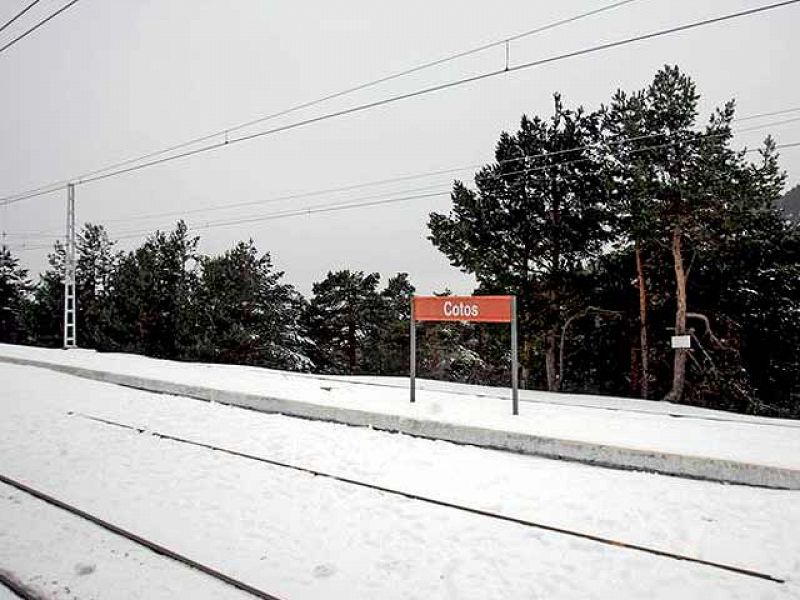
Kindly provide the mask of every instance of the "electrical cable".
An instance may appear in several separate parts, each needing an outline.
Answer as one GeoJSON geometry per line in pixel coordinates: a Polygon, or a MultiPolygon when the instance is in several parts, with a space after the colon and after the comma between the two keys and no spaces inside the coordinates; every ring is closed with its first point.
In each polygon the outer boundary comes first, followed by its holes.
{"type": "Polygon", "coordinates": [[[69,180],[64,180],[22,192],[18,196],[37,192],[44,194],[60,189],[72,180],[82,179],[149,159],[222,136],[226,137],[231,133],[308,108],[415,73],[514,41],[540,33],[634,2],[639,0],[622,0],[602,7],[523,32],[512,36],[463,51],[348,88],[340,91],[244,122],[152,152],[118,162],[83,174],[69,180]]]}
{"type": "MultiPolygon", "coordinates": [[[[411,200],[449,195],[450,188],[441,192],[408,196],[402,196],[363,202],[356,202],[350,201],[317,205],[235,219],[212,221],[186,227],[188,231],[197,231],[215,228],[275,220],[292,217],[379,206],[394,204],[411,200]]],[[[545,170],[588,161],[592,158],[580,158],[574,160],[520,170],[501,174],[502,177],[545,170]]],[[[124,232],[120,235],[114,236],[115,240],[133,239],[153,232],[153,228],[124,232]]],[[[23,244],[15,246],[11,245],[7,247],[16,251],[28,251],[50,249],[52,245],[29,245],[23,244]]],[[[634,150],[630,153],[641,152],[673,146],[678,142],[670,142],[634,150]]],[[[776,149],[786,149],[800,146],[800,141],[776,145],[776,149]]],[[[745,153],[759,152],[761,148],[753,148],[745,151],[745,153]]],[[[685,139],[679,143],[686,143],[685,139]]]]}
{"type": "Polygon", "coordinates": [[[29,11],[32,8],[42,0],[34,0],[8,21],[0,27],[0,33],[29,11]]]}
{"type": "Polygon", "coordinates": [[[0,54],[44,25],[67,10],[80,0],[71,0],[69,3],[39,22],[1,47],[0,48],[0,54]]]}
{"type": "MultiPolygon", "coordinates": [[[[335,118],[360,112],[401,101],[476,82],[503,74],[524,70],[622,46],[718,23],[775,9],[798,3],[800,0],[784,0],[784,1],[677,26],[565,53],[459,79],[374,101],[295,122],[263,131],[207,145],[200,148],[133,166],[86,178],[76,178],[74,184],[78,185],[102,180],[111,177],[132,172],[174,160],[195,155],[226,146],[267,136],[335,118]]],[[[60,184],[54,188],[36,192],[18,194],[0,198],[0,204],[9,204],[56,191],[64,186],[60,184]]]]}
{"type": "MultiPolygon", "coordinates": [[[[239,208],[247,206],[268,204],[289,199],[296,199],[356,189],[375,185],[373,182],[353,185],[242,202],[224,205],[215,205],[186,210],[177,210],[125,218],[105,220],[103,224],[146,220],[168,216],[179,216],[239,208]]],[[[607,149],[607,147],[664,136],[662,132],[598,142],[555,151],[528,155],[497,161],[493,164],[498,166],[530,159],[538,159],[558,156],[589,149],[607,149]]],[[[727,131],[720,133],[698,133],[694,138],[679,140],[656,146],[647,146],[634,149],[634,153],[728,135],[727,131]]],[[[53,231],[39,231],[37,232],[4,232],[5,236],[32,239],[46,239],[53,240],[62,238],[62,233],[53,231]]],[[[737,134],[755,131],[800,121],[800,116],[787,119],[742,128],[731,132],[737,134]]],[[[353,199],[349,201],[377,199],[400,193],[405,194],[437,188],[444,183],[376,195],[353,199]]],[[[434,171],[433,174],[449,173],[477,168],[484,165],[478,164],[434,171]]],[[[784,114],[794,109],[790,109],[735,119],[733,121],[745,121],[764,116],[775,114],[784,114]]],[[[534,172],[538,169],[527,168],[522,171],[513,171],[502,175],[506,177],[524,172],[534,172]]],[[[431,173],[406,176],[400,180],[427,177],[431,173]]],[[[382,180],[377,183],[394,182],[397,178],[389,180],[382,180]]],[[[143,229],[140,233],[148,232],[152,229],[143,229]]]]}
{"type": "MultiPolygon", "coordinates": [[[[265,199],[199,207],[193,209],[169,211],[154,213],[127,218],[110,219],[103,222],[107,223],[139,221],[168,216],[177,216],[239,208],[249,206],[275,203],[289,200],[342,192],[368,187],[466,171],[482,167],[483,163],[472,164],[362,183],[336,187],[307,192],[276,196],[265,199]]],[[[617,145],[662,136],[660,132],[585,145],[563,150],[527,155],[498,161],[494,163],[499,165],[522,161],[528,159],[535,160],[608,145],[617,145]]],[[[744,128],[734,131],[739,134],[800,121],[800,117],[744,128]]],[[[775,114],[782,114],[799,111],[800,107],[789,110],[750,116],[732,120],[735,122],[745,121],[775,114]]]]}

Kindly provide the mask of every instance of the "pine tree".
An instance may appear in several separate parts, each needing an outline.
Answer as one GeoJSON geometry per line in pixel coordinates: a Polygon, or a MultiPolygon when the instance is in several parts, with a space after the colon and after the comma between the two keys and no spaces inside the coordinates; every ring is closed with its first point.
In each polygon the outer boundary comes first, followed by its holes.
{"type": "Polygon", "coordinates": [[[367,348],[374,348],[379,337],[384,305],[377,290],[380,278],[378,273],[367,274],[344,270],[329,273],[324,280],[313,284],[313,295],[309,303],[306,317],[310,334],[315,344],[313,360],[325,372],[354,374],[365,372],[368,360],[365,354],[367,348]]]}
{"type": "Polygon", "coordinates": [[[101,349],[136,352],[163,358],[181,358],[197,346],[198,329],[196,299],[198,257],[196,249],[199,238],[189,236],[185,223],[179,221],[174,230],[168,233],[158,231],[151,235],[141,247],[121,258],[110,283],[101,349]]]}
{"type": "Polygon", "coordinates": [[[8,247],[2,246],[0,250],[0,342],[7,343],[19,343],[26,340],[24,316],[30,285],[27,270],[20,267],[18,259],[12,255],[8,247]]]}
{"type": "MultiPolygon", "coordinates": [[[[616,215],[616,233],[622,252],[633,249],[640,300],[641,366],[648,371],[647,315],[651,309],[649,291],[662,298],[669,293],[674,304],[671,327],[664,323],[675,335],[691,335],[697,352],[681,349],[674,350],[671,384],[664,397],[675,402],[684,399],[688,377],[692,402],[705,402],[715,394],[718,402],[725,383],[741,397],[752,397],[740,353],[734,349],[735,343],[729,338],[726,345],[712,332],[723,321],[717,304],[706,305],[694,295],[708,286],[706,278],[717,267],[725,268],[722,249],[732,240],[759,229],[757,214],[774,213],[784,178],[777,167],[772,142],[767,140],[761,167],[746,163],[743,153],[730,149],[734,108],[732,100],[715,111],[705,127],[696,127],[699,97],[695,83],[676,67],[664,66],[647,89],[630,95],[618,92],[604,113],[610,165],[614,174],[611,198],[616,215]],[[671,292],[660,266],[665,249],[673,270],[671,292]],[[655,259],[649,264],[650,277],[645,277],[646,255],[655,259]]],[[[643,375],[643,384],[652,378],[643,375]]]]}
{"type": "Polygon", "coordinates": [[[38,345],[49,347],[61,347],[63,343],[64,293],[64,270],[65,250],[62,242],[58,241],[54,244],[53,250],[48,256],[49,268],[41,274],[33,292],[32,301],[28,314],[28,327],[32,341],[38,345]]]}
{"type": "Polygon", "coordinates": [[[302,349],[305,335],[301,327],[302,299],[292,286],[282,283],[283,272],[274,270],[269,252],[259,256],[256,246],[251,241],[241,242],[221,256],[201,259],[202,273],[199,287],[197,307],[202,314],[200,321],[200,342],[194,353],[201,359],[242,364],[250,364],[282,369],[309,370],[313,365],[302,349]]]}
{"type": "Polygon", "coordinates": [[[558,354],[561,329],[568,316],[582,309],[584,303],[577,292],[587,264],[601,252],[603,244],[608,238],[605,174],[596,146],[600,139],[600,119],[598,113],[586,113],[582,108],[568,110],[556,94],[554,115],[548,120],[523,116],[519,131],[513,135],[502,133],[495,152],[496,163],[484,167],[475,176],[476,191],[457,181],[452,192],[453,209],[450,215],[431,213],[429,221],[430,239],[450,260],[452,264],[474,275],[483,287],[517,295],[520,314],[523,362],[532,367],[534,348],[543,347],[547,389],[558,390],[560,386],[558,354]]]}
{"type": "Polygon", "coordinates": [[[650,397],[650,346],[648,330],[648,312],[647,255],[653,251],[654,240],[653,229],[655,217],[648,193],[652,176],[652,166],[644,152],[651,144],[651,138],[646,126],[646,99],[643,91],[629,95],[619,89],[608,107],[603,109],[603,131],[608,149],[607,164],[609,171],[609,198],[615,217],[614,221],[617,246],[621,249],[631,248],[634,259],[638,300],[638,349],[634,346],[631,350],[631,381],[641,398],[650,397]]]}
{"type": "MultiPolygon", "coordinates": [[[[694,82],[676,67],[667,66],[658,72],[645,94],[644,129],[648,133],[651,147],[645,155],[650,167],[650,193],[658,229],[670,251],[674,273],[675,314],[673,331],[675,335],[692,334],[686,322],[697,318],[690,309],[689,278],[697,258],[716,245],[726,230],[735,230],[738,225],[730,220],[730,216],[738,203],[744,203],[746,211],[758,205],[765,205],[763,199],[754,194],[758,185],[771,185],[766,181],[771,177],[766,171],[748,172],[741,155],[730,148],[734,103],[729,102],[716,110],[704,128],[696,129],[699,96],[694,82]],[[752,180],[752,185],[743,185],[748,177],[752,180]]],[[[674,353],[671,388],[664,398],[675,402],[683,400],[687,371],[687,359],[695,360],[688,350],[679,348],[674,353]]]]}
{"type": "Polygon", "coordinates": [[[373,348],[369,349],[366,354],[366,367],[369,372],[386,375],[407,375],[409,368],[410,319],[410,305],[415,289],[409,280],[407,273],[399,273],[389,279],[385,288],[379,293],[382,306],[380,315],[381,325],[377,328],[378,334],[372,341],[373,348]]]}
{"type": "Polygon", "coordinates": [[[122,255],[114,250],[115,242],[111,241],[105,228],[101,225],[86,223],[78,234],[76,242],[77,257],[76,276],[78,331],[80,336],[79,345],[83,347],[94,348],[102,342],[107,310],[107,299],[110,292],[112,276],[122,255]]]}
{"type": "Polygon", "coordinates": [[[740,152],[731,158],[730,175],[724,190],[725,206],[719,211],[706,216],[706,224],[713,227],[713,236],[696,245],[695,276],[690,288],[699,311],[710,318],[699,318],[696,337],[702,359],[694,361],[709,381],[694,383],[694,401],[743,412],[790,415],[800,413],[800,403],[791,399],[800,384],[800,236],[800,227],[787,221],[776,207],[775,200],[780,197],[784,175],[779,169],[774,141],[767,137],[759,162],[752,164],[745,163],[740,152]]]}

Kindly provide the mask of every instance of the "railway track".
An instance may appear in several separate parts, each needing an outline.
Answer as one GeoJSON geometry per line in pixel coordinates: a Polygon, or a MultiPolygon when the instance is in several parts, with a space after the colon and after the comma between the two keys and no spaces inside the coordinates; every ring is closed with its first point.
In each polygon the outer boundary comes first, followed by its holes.
{"type": "Polygon", "coordinates": [[[16,598],[20,598],[23,600],[45,600],[43,597],[21,582],[12,574],[1,569],[0,570],[0,591],[4,588],[8,590],[16,598]]]}
{"type": "Polygon", "coordinates": [[[653,547],[636,544],[566,528],[497,513],[425,496],[310,468],[243,452],[194,440],[184,438],[91,415],[69,411],[68,415],[140,434],[145,434],[175,443],[186,445],[222,453],[243,459],[303,473],[316,477],[322,477],[346,484],[433,505],[451,509],[483,517],[580,539],[604,545],[647,554],[670,560],[682,561],[732,573],[743,576],[765,580],[778,584],[784,584],[785,580],[776,576],[750,569],[671,552],[653,547]]]}
{"type": "MultiPolygon", "coordinates": [[[[0,473],[0,482],[17,489],[48,504],[94,524],[118,536],[126,539],[159,555],[201,572],[208,576],[257,598],[264,600],[282,600],[277,596],[273,595],[168,548],[154,541],[143,537],[37,489],[0,473]]],[[[12,577],[0,571],[0,582],[22,598],[26,600],[43,600],[41,597],[12,577]]]]}

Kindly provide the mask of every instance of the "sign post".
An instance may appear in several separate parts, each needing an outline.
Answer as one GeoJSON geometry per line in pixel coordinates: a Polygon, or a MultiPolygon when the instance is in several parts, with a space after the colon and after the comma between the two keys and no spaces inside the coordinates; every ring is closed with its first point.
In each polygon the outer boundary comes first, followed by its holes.
{"type": "Polygon", "coordinates": [[[511,373],[512,395],[512,414],[517,415],[519,411],[518,400],[518,341],[516,297],[512,296],[413,296],[411,302],[410,337],[410,402],[415,403],[416,355],[416,323],[427,321],[462,322],[511,323],[511,373]]]}
{"type": "Polygon", "coordinates": [[[416,367],[416,331],[415,308],[415,303],[412,297],[411,307],[410,326],[410,399],[411,403],[415,403],[415,389],[416,367]]]}
{"type": "Polygon", "coordinates": [[[518,342],[516,296],[511,297],[511,357],[512,405],[512,415],[519,415],[518,388],[518,342]]]}

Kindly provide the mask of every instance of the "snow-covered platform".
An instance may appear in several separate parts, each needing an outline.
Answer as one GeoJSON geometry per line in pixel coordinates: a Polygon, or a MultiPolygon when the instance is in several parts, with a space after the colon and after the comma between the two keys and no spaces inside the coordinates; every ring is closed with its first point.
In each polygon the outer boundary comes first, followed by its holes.
{"type": "Polygon", "coordinates": [[[407,379],[378,377],[335,377],[290,373],[250,367],[173,362],[123,354],[104,354],[81,350],[63,351],[0,344],[0,361],[46,368],[82,377],[147,390],[245,407],[261,411],[400,432],[416,436],[618,468],[643,470],[699,479],[785,489],[800,489],[800,422],[747,416],[671,404],[620,398],[521,391],[520,415],[512,417],[508,390],[420,380],[416,404],[408,403],[407,379]]]}
{"type": "MultiPolygon", "coordinates": [[[[800,598],[800,511],[799,492],[720,484],[635,471],[603,469],[580,464],[254,411],[102,383],[36,367],[0,364],[0,475],[283,600],[343,598],[361,600],[554,598],[559,600],[700,598],[704,600],[795,599],[800,598]]],[[[0,569],[44,599],[69,600],[76,598],[232,600],[252,596],[80,518],[8,483],[0,485],[0,569]]]]}

